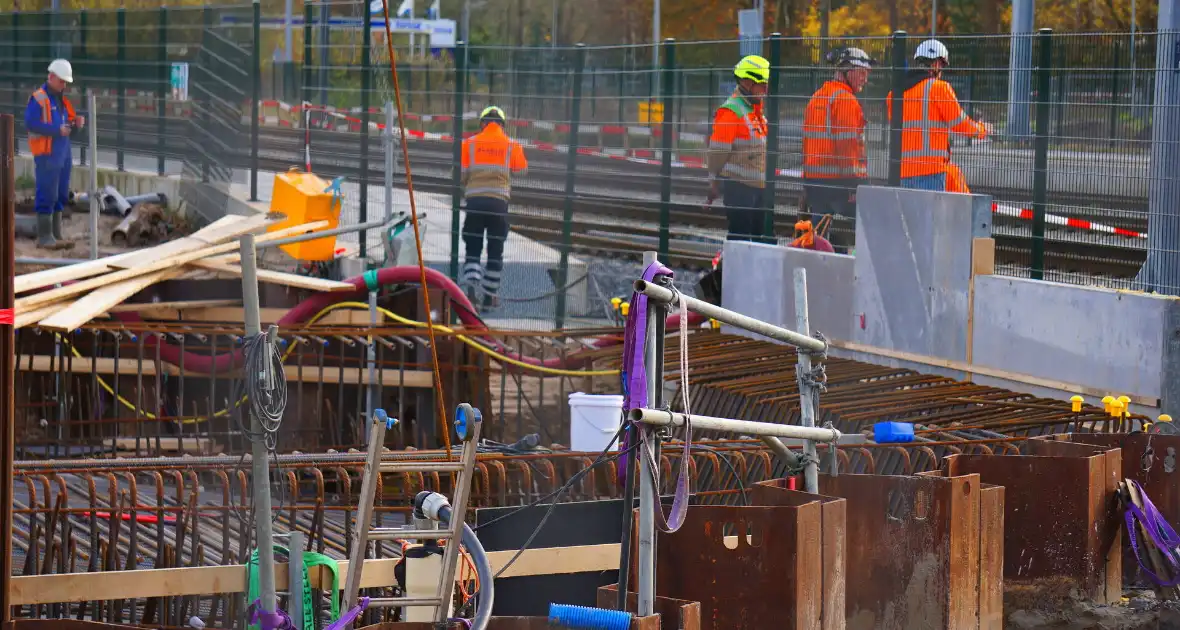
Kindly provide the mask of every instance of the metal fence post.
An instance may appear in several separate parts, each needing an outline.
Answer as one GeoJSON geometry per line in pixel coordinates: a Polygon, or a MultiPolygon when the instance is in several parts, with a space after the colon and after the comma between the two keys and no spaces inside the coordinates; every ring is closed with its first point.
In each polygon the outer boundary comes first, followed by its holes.
{"type": "Polygon", "coordinates": [[[1111,66],[1111,91],[1108,135],[1110,139],[1109,146],[1113,148],[1116,144],[1116,133],[1118,117],[1119,81],[1119,77],[1122,72],[1120,65],[1120,60],[1121,44],[1117,39],[1113,45],[1113,52],[1114,58],[1111,66]]]}
{"type": "MultiPolygon", "coordinates": [[[[363,19],[361,75],[361,107],[359,199],[359,221],[364,224],[368,219],[369,157],[369,127],[371,119],[370,108],[370,99],[372,88],[372,12],[365,9],[363,19]]],[[[365,261],[367,253],[367,230],[362,230],[359,235],[359,258],[365,261]]]]}
{"type": "MultiPolygon", "coordinates": [[[[12,112],[19,112],[21,105],[21,71],[19,41],[20,19],[20,12],[13,11],[11,21],[10,37],[11,61],[11,81],[10,92],[12,100],[11,106],[12,112]]],[[[15,143],[13,155],[19,154],[19,143],[15,143]]]]}
{"type": "Polygon", "coordinates": [[[778,165],[781,101],[780,95],[781,81],[781,59],[782,35],[776,31],[770,37],[770,54],[771,74],[768,87],[767,100],[768,133],[767,144],[765,186],[763,197],[764,218],[763,235],[767,244],[776,242],[774,229],[775,213],[775,202],[778,165]]]}
{"type": "MultiPolygon", "coordinates": [[[[461,41],[456,43],[455,56],[455,90],[456,94],[453,121],[452,166],[452,211],[451,244],[449,274],[453,280],[458,281],[459,275],[459,259],[461,220],[461,210],[463,195],[461,185],[462,169],[461,165],[463,134],[462,106],[463,100],[461,96],[465,90],[464,81],[465,74],[463,68],[465,55],[463,53],[466,44],[461,41]]],[[[403,111],[398,115],[404,115],[403,111]]]]}
{"type": "Polygon", "coordinates": [[[312,75],[311,71],[312,61],[312,42],[313,34],[312,25],[314,20],[313,5],[311,2],[306,2],[304,9],[303,49],[302,66],[301,113],[303,104],[310,102],[311,98],[310,92],[312,75]]]}
{"type": "Polygon", "coordinates": [[[116,75],[117,108],[116,129],[116,167],[120,172],[125,170],[125,156],[124,152],[125,138],[126,89],[124,82],[126,62],[126,9],[121,7],[116,10],[117,30],[117,43],[116,56],[117,60],[116,75]]]}
{"type": "Polygon", "coordinates": [[[159,59],[159,88],[157,108],[157,171],[159,175],[164,175],[166,168],[166,115],[168,95],[171,87],[167,32],[169,9],[163,6],[159,8],[158,25],[159,59]]]}
{"type": "MultiPolygon", "coordinates": [[[[88,14],[87,9],[80,9],[79,14],[79,48],[75,57],[77,61],[85,61],[87,54],[88,14]]],[[[83,167],[87,164],[89,145],[85,143],[79,157],[79,165],[83,167]]],[[[89,82],[83,79],[78,82],[79,93],[84,94],[89,94],[89,82]]],[[[95,113],[94,109],[89,107],[89,98],[86,116],[92,126],[95,113]]],[[[86,134],[86,139],[82,141],[89,144],[89,134],[86,134]]],[[[83,68],[82,77],[87,76],[86,68],[83,68]]],[[[20,97],[14,94],[14,100],[20,97]]]]}
{"type": "Polygon", "coordinates": [[[562,240],[559,264],[555,313],[555,327],[559,329],[563,328],[566,315],[569,255],[572,244],[573,205],[576,187],[576,170],[579,141],[580,116],[583,75],[587,52],[584,44],[578,43],[575,48],[573,76],[571,114],[570,121],[563,209],[562,240]]]}
{"type": "Polygon", "coordinates": [[[1047,200],[1048,154],[1049,146],[1052,67],[1052,29],[1043,28],[1038,31],[1038,63],[1035,71],[1037,84],[1034,150],[1033,215],[1031,238],[1030,278],[1038,280],[1043,279],[1044,269],[1044,239],[1046,222],[1045,217],[1047,200]]]}
{"type": "MultiPolygon", "coordinates": [[[[208,133],[209,125],[209,109],[211,105],[211,100],[207,92],[197,92],[192,96],[199,94],[204,97],[196,102],[195,112],[199,122],[198,128],[204,133],[208,133]]],[[[207,4],[202,11],[202,19],[203,27],[201,37],[201,44],[203,48],[207,43],[209,33],[213,25],[213,8],[207,4]]],[[[206,183],[210,182],[211,166],[209,155],[209,151],[200,151],[201,159],[201,182],[206,183]]]]}
{"type": "Polygon", "coordinates": [[[663,116],[661,128],[660,210],[658,257],[662,260],[667,260],[670,244],[670,224],[673,129],[676,84],[675,51],[675,38],[666,38],[663,43],[664,50],[660,92],[662,96],[663,116]]]}
{"type": "Polygon", "coordinates": [[[252,8],[252,55],[250,72],[251,76],[251,88],[250,155],[250,201],[258,201],[259,132],[259,125],[261,90],[261,67],[260,6],[259,0],[254,0],[252,8]]]}
{"type": "Polygon", "coordinates": [[[901,150],[903,114],[902,105],[906,67],[906,32],[900,30],[893,33],[891,43],[892,89],[890,97],[890,105],[892,109],[890,118],[889,165],[889,186],[900,187],[901,173],[901,150]]]}
{"type": "Polygon", "coordinates": [[[98,221],[100,210],[98,180],[97,149],[97,130],[98,126],[97,111],[97,98],[92,88],[87,93],[87,107],[89,116],[87,122],[88,151],[90,155],[90,164],[88,169],[89,197],[90,255],[91,259],[99,258],[98,241],[98,221]]]}
{"type": "Polygon", "coordinates": [[[321,105],[329,105],[328,90],[328,69],[330,65],[330,59],[329,55],[331,42],[331,31],[330,27],[331,5],[325,1],[319,3],[320,9],[319,22],[320,26],[319,41],[319,75],[317,81],[321,105]]]}

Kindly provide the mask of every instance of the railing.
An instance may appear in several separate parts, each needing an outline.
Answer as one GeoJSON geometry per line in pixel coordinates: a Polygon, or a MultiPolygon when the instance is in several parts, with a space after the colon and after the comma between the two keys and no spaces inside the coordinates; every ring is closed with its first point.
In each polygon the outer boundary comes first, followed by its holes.
{"type": "MultiPolygon", "coordinates": [[[[708,184],[703,165],[711,115],[733,87],[731,68],[739,56],[739,41],[662,42],[661,67],[651,68],[652,46],[517,48],[470,45],[435,52],[409,51],[405,35],[394,35],[412,169],[426,223],[429,264],[458,277],[463,255],[461,199],[455,193],[454,142],[477,129],[476,114],[489,103],[507,109],[510,134],[525,144],[530,173],[514,180],[506,275],[496,318],[544,320],[564,327],[609,316],[608,298],[627,294],[642,251],[652,248],[683,274],[707,268],[727,236],[723,210],[701,208],[708,184]]],[[[383,108],[393,95],[383,31],[363,38],[363,28],[324,24],[345,17],[363,22],[365,3],[307,3],[288,52],[281,49],[284,33],[249,6],[148,11],[94,11],[0,15],[0,59],[6,58],[0,104],[19,112],[52,51],[74,58],[79,88],[98,91],[100,161],[114,159],[115,168],[181,173],[209,196],[238,190],[232,171],[249,170],[241,195],[267,199],[270,174],[309,161],[318,173],[349,178],[343,224],[381,217],[386,154],[381,138],[383,108]]],[[[952,64],[946,75],[968,114],[995,126],[989,141],[955,140],[951,151],[973,192],[991,194],[996,202],[995,231],[999,273],[1125,288],[1150,286],[1166,292],[1175,281],[1136,282],[1148,251],[1148,191],[1167,183],[1167,173],[1150,167],[1150,151],[1175,151],[1163,136],[1152,144],[1157,51],[1175,35],[1034,33],[1026,36],[946,36],[952,64]]],[[[880,61],[860,99],[866,113],[869,173],[876,182],[889,182],[891,136],[885,97],[920,37],[792,38],[769,36],[762,44],[777,76],[769,100],[772,172],[762,233],[738,237],[791,239],[801,197],[801,114],[813,91],[832,75],[822,55],[836,45],[859,45],[880,61]]],[[[350,243],[379,259],[383,236],[371,230],[350,243]]],[[[852,222],[836,216],[831,233],[851,239],[852,222]]],[[[394,188],[405,187],[400,148],[394,155],[394,188]]],[[[405,209],[404,192],[393,190],[393,206],[405,209]]],[[[1166,240],[1151,245],[1163,254],[1173,250],[1166,240]]]]}

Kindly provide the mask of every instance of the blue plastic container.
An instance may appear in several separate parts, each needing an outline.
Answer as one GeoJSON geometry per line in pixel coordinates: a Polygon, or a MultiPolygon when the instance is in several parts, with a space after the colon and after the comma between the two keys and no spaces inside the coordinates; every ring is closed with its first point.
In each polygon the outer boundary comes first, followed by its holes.
{"type": "Polygon", "coordinates": [[[909,423],[897,422],[882,422],[874,424],[874,440],[878,443],[908,443],[914,441],[914,432],[913,425],[909,423]]]}

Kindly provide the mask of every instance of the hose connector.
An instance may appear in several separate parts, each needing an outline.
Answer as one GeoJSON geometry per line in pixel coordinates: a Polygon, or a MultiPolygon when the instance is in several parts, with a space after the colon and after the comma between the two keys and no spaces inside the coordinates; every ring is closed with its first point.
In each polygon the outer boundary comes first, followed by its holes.
{"type": "Polygon", "coordinates": [[[440,513],[444,508],[450,508],[449,500],[443,495],[435,492],[427,491],[422,491],[416,495],[413,503],[414,507],[414,515],[419,518],[425,518],[433,521],[437,521],[441,520],[440,513]]]}

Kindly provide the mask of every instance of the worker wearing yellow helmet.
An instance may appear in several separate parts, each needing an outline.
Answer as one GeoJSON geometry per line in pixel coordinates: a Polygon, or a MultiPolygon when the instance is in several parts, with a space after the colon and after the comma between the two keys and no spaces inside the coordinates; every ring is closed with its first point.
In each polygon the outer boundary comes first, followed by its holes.
{"type": "Polygon", "coordinates": [[[733,72],[738,83],[732,95],[723,103],[714,116],[707,160],[710,179],[710,191],[705,205],[710,206],[718,197],[722,198],[727,214],[727,240],[767,241],[763,234],[764,215],[763,200],[765,181],[767,122],[763,113],[763,103],[770,75],[770,63],[760,55],[749,55],[740,60],[733,72]]]}
{"type": "Polygon", "coordinates": [[[528,164],[521,145],[510,138],[504,131],[506,116],[501,107],[489,106],[482,111],[479,117],[481,128],[480,132],[462,142],[461,158],[462,180],[466,203],[466,215],[462,230],[465,252],[465,261],[462,280],[468,295],[475,303],[479,293],[483,295],[482,305],[484,309],[498,307],[505,242],[509,231],[508,209],[511,187],[511,174],[525,174],[528,164]],[[487,240],[487,266],[482,266],[481,261],[485,232],[487,240]]]}

